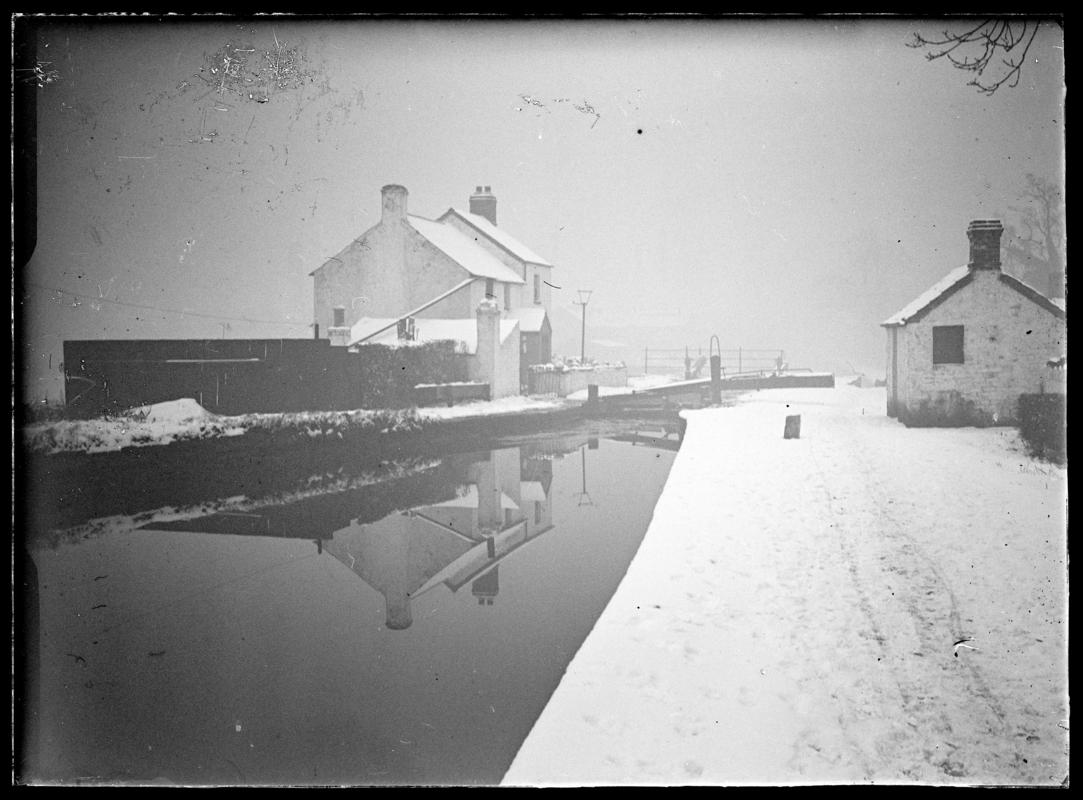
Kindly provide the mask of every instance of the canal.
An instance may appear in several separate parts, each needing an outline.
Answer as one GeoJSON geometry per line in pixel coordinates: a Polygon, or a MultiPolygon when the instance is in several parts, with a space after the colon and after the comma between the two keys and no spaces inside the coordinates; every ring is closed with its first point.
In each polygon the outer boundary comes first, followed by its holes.
{"type": "Polygon", "coordinates": [[[269,491],[166,502],[158,489],[154,507],[90,519],[66,511],[67,528],[35,527],[32,508],[27,536],[25,690],[22,719],[24,776],[38,781],[205,784],[497,784],[623,576],[647,528],[675,455],[675,437],[626,423],[494,441],[487,450],[415,456],[357,468],[341,465],[269,491]]]}

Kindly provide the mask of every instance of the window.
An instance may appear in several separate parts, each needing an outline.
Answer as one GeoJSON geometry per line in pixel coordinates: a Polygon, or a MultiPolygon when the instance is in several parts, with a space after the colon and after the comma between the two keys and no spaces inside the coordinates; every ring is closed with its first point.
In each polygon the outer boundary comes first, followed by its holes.
{"type": "Polygon", "coordinates": [[[486,286],[485,293],[486,299],[495,299],[495,280],[490,278],[486,279],[486,286]]]}
{"type": "Polygon", "coordinates": [[[332,327],[345,327],[345,307],[335,307],[333,310],[333,320],[332,327]]]}
{"type": "Polygon", "coordinates": [[[533,300],[534,304],[541,304],[541,279],[539,274],[535,273],[533,277],[534,298],[533,300]]]}
{"type": "Polygon", "coordinates": [[[933,364],[964,364],[964,326],[957,325],[955,326],[934,326],[932,330],[933,334],[933,364]]]}
{"type": "Polygon", "coordinates": [[[511,309],[511,285],[506,283],[503,288],[504,288],[504,309],[511,309]]]}

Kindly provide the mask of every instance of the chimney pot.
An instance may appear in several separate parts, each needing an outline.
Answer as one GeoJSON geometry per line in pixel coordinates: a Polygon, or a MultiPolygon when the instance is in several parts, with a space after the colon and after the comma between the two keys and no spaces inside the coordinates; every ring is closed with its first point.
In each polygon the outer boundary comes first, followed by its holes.
{"type": "Polygon", "coordinates": [[[496,214],[496,198],[491,193],[491,186],[477,186],[475,192],[469,199],[470,213],[486,218],[494,227],[497,223],[496,214]]]}
{"type": "Polygon", "coordinates": [[[998,220],[974,220],[968,225],[967,233],[970,244],[970,257],[968,265],[971,270],[993,270],[997,271],[1001,270],[1000,247],[1000,242],[1003,231],[1002,223],[998,220]]]}
{"type": "Polygon", "coordinates": [[[403,221],[407,214],[407,202],[408,192],[406,188],[400,185],[391,184],[382,187],[382,207],[381,222],[403,221]]]}

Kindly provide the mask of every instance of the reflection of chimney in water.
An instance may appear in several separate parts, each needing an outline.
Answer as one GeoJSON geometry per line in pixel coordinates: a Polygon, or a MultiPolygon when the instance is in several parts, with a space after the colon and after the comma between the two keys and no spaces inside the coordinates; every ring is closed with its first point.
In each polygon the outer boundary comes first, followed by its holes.
{"type": "Polygon", "coordinates": [[[471,588],[472,593],[478,600],[478,605],[493,605],[493,601],[499,592],[499,565],[496,565],[488,572],[473,581],[471,588]]]}

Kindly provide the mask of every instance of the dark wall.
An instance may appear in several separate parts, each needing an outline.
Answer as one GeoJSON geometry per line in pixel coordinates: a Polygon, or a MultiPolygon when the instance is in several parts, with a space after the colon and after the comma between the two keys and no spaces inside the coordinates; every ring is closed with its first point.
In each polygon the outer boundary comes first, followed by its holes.
{"type": "Polygon", "coordinates": [[[525,392],[530,385],[530,374],[529,369],[530,365],[549,363],[552,357],[551,352],[551,330],[547,324],[540,332],[525,332],[521,334],[520,385],[525,392]]]}
{"type": "Polygon", "coordinates": [[[213,340],[125,340],[65,341],[64,346],[65,397],[69,415],[84,417],[114,413],[131,407],[181,398],[193,398],[205,408],[218,414],[407,407],[414,404],[414,385],[466,380],[467,370],[464,357],[455,353],[454,342],[436,342],[414,347],[393,348],[367,344],[354,353],[319,339],[217,339],[213,340]]]}

